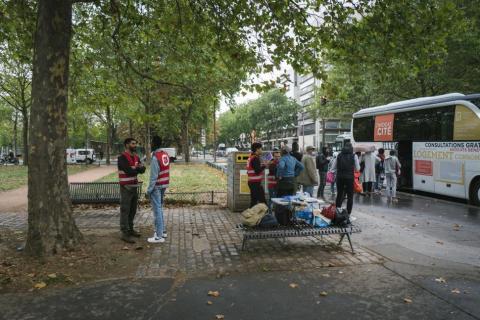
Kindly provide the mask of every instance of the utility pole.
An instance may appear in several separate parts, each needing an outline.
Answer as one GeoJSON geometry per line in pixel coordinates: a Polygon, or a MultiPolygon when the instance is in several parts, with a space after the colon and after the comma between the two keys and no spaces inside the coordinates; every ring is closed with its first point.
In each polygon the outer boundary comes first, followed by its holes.
{"type": "Polygon", "coordinates": [[[215,98],[213,105],[213,141],[214,149],[213,147],[214,162],[216,162],[216,144],[217,146],[216,139],[216,102],[217,100],[215,98]]]}

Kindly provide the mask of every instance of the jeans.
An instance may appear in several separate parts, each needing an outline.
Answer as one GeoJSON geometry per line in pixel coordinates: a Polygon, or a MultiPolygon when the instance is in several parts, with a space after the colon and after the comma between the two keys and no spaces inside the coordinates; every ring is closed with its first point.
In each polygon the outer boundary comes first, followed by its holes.
{"type": "Polygon", "coordinates": [[[317,198],[320,197],[324,197],[324,191],[326,184],[326,178],[327,172],[321,172],[319,171],[320,182],[317,193],[317,198]]]}
{"type": "Polygon", "coordinates": [[[127,234],[133,230],[133,224],[134,220],[137,210],[137,204],[138,200],[137,187],[120,185],[120,198],[121,202],[120,207],[120,228],[122,233],[127,234]]]}
{"type": "Polygon", "coordinates": [[[151,193],[150,198],[154,215],[155,225],[155,231],[158,237],[160,238],[166,230],[163,213],[163,206],[164,196],[166,188],[155,187],[151,193]]]}
{"type": "Polygon", "coordinates": [[[338,184],[337,185],[336,207],[341,208],[346,193],[347,197],[347,212],[350,214],[352,210],[353,204],[353,189],[354,179],[352,178],[337,178],[336,183],[338,184]]]}
{"type": "Polygon", "coordinates": [[[397,179],[396,173],[388,173],[386,174],[387,190],[387,196],[390,197],[396,197],[397,179]]]}
{"type": "Polygon", "coordinates": [[[312,196],[313,198],[313,194],[314,186],[306,186],[302,185],[303,187],[303,192],[305,192],[309,194],[311,198],[312,196]]]}

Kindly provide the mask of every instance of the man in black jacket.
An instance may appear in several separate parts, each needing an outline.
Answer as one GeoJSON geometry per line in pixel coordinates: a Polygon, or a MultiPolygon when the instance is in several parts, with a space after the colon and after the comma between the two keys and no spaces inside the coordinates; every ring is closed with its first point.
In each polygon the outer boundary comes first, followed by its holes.
{"type": "Polygon", "coordinates": [[[326,184],[326,177],[328,169],[328,165],[330,160],[327,149],[326,147],[322,147],[322,152],[317,155],[316,160],[316,166],[319,174],[320,180],[320,182],[317,193],[317,198],[324,198],[324,191],[326,184]]]}
{"type": "Polygon", "coordinates": [[[121,239],[128,243],[136,243],[131,237],[139,237],[142,235],[133,229],[133,222],[137,209],[138,195],[137,190],[139,186],[137,178],[137,175],[145,172],[145,168],[141,162],[136,152],[137,141],[131,137],[124,140],[125,151],[118,157],[118,172],[119,178],[121,203],[120,208],[120,226],[122,234],[121,239]]]}

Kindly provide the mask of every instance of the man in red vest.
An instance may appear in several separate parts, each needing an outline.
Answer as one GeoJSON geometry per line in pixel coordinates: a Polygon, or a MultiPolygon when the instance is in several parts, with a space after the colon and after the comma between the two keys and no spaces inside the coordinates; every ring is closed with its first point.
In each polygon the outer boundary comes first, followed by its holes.
{"type": "Polygon", "coordinates": [[[250,207],[252,207],[259,203],[265,203],[266,205],[265,192],[262,183],[264,176],[264,171],[266,167],[266,163],[262,163],[260,157],[262,154],[262,144],[257,142],[252,144],[251,149],[251,154],[247,161],[247,166],[248,184],[250,191],[250,207]]]}
{"type": "Polygon", "coordinates": [[[133,229],[133,222],[137,209],[138,195],[137,191],[138,187],[138,182],[137,175],[145,172],[145,168],[141,162],[136,152],[137,141],[131,137],[124,140],[125,151],[118,157],[118,174],[119,178],[121,202],[120,211],[120,226],[122,234],[121,239],[128,243],[136,243],[131,237],[140,237],[140,233],[139,233],[133,229]]]}
{"type": "Polygon", "coordinates": [[[149,186],[147,190],[147,194],[150,198],[155,222],[155,232],[153,237],[146,239],[150,243],[164,243],[167,235],[163,214],[163,205],[165,192],[169,185],[170,168],[169,155],[164,151],[160,149],[162,144],[161,138],[155,135],[152,140],[152,155],[149,186]]]}

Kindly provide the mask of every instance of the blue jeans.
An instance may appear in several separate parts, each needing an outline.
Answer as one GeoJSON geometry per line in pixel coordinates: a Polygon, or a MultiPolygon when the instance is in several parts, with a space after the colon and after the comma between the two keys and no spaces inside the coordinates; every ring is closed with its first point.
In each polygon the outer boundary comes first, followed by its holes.
{"type": "Polygon", "coordinates": [[[313,194],[314,186],[303,186],[303,192],[307,192],[312,198],[313,196],[313,194]]]}
{"type": "Polygon", "coordinates": [[[150,198],[154,215],[155,231],[157,233],[157,237],[161,238],[166,229],[165,227],[163,213],[163,207],[162,207],[164,199],[166,188],[155,187],[151,193],[150,198]]]}

